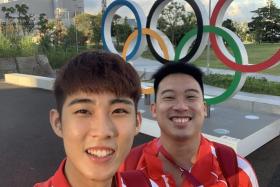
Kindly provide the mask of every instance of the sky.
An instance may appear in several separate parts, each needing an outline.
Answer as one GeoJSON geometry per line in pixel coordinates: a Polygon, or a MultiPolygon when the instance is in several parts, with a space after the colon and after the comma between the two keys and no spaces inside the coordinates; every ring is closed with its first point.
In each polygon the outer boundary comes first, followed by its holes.
{"type": "MultiPolygon", "coordinates": [[[[254,14],[250,12],[257,9],[261,7],[266,6],[266,0],[233,0],[228,9],[226,15],[224,19],[228,18],[238,22],[249,22],[254,14]]],[[[101,0],[84,0],[85,4],[85,11],[88,13],[94,14],[98,13],[101,9],[101,0]]],[[[133,0],[141,6],[144,11],[145,15],[148,15],[149,10],[151,9],[152,5],[155,0],[133,0]]],[[[132,17],[133,19],[133,14],[130,12],[128,8],[120,8],[118,12],[117,13],[124,17],[125,16],[132,17]]],[[[201,1],[205,6],[206,10],[210,9],[209,8],[209,2],[210,0],[201,0],[201,1]]],[[[211,0],[211,5],[212,9],[213,9],[218,0],[211,0]]],[[[274,3],[275,1],[277,7],[280,8],[280,0],[274,0],[274,3]]],[[[107,0],[107,6],[113,1],[115,0],[107,0]]],[[[181,0],[179,1],[183,2],[185,1],[181,0]]]]}

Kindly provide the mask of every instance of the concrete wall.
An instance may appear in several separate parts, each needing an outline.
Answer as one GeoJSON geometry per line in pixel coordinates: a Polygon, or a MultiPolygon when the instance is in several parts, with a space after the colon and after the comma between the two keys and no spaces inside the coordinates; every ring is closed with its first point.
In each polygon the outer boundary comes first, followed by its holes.
{"type": "Polygon", "coordinates": [[[47,58],[43,55],[39,55],[39,56],[24,57],[8,58],[0,58],[0,79],[3,79],[4,75],[4,74],[11,73],[20,73],[24,74],[37,75],[49,77],[53,77],[55,76],[55,72],[54,71],[51,67],[49,63],[47,58]]]}
{"type": "Polygon", "coordinates": [[[18,72],[17,70],[17,66],[15,60],[15,58],[1,58],[0,61],[0,79],[2,79],[3,78],[5,73],[14,73],[18,72]]]}

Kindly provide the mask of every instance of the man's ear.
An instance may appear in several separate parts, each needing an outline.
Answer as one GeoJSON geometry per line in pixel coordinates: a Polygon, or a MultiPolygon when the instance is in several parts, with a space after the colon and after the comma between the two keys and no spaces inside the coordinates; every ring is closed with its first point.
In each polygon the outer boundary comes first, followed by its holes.
{"type": "Polygon", "coordinates": [[[142,124],[142,114],[139,112],[137,112],[136,117],[136,130],[135,135],[136,135],[140,132],[142,124]]]}
{"type": "Polygon", "coordinates": [[[57,136],[62,138],[62,126],[60,118],[60,116],[59,112],[55,109],[51,109],[49,113],[49,118],[51,126],[54,132],[57,136]]]}
{"type": "Polygon", "coordinates": [[[152,116],[152,117],[156,119],[156,105],[157,104],[153,103],[150,105],[150,109],[152,116]]]}
{"type": "Polygon", "coordinates": [[[207,117],[207,111],[208,113],[207,108],[207,104],[204,100],[204,117],[207,117]]]}

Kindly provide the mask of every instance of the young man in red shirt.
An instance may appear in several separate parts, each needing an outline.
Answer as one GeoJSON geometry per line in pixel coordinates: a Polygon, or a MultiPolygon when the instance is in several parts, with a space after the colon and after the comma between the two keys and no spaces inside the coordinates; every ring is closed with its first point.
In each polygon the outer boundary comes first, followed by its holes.
{"type": "Polygon", "coordinates": [[[136,72],[130,64],[123,61],[121,57],[111,53],[101,52],[85,52],[74,58],[62,68],[60,69],[54,85],[54,91],[57,107],[50,111],[50,121],[55,134],[63,139],[66,157],[62,162],[55,174],[45,182],[35,184],[35,187],[93,187],[132,186],[127,184],[122,175],[116,172],[120,165],[124,160],[131,148],[134,136],[138,133],[141,122],[141,116],[137,109],[137,105],[141,92],[140,81],[136,72]]]}
{"type": "Polygon", "coordinates": [[[192,65],[183,63],[169,63],[160,68],[154,75],[155,103],[151,105],[151,111],[153,116],[157,121],[161,131],[160,137],[155,139],[148,143],[133,149],[120,169],[121,170],[137,169],[143,171],[152,180],[152,186],[189,187],[205,186],[206,187],[224,187],[228,186],[235,187],[258,187],[257,179],[251,165],[243,158],[237,156],[233,150],[226,146],[214,143],[204,137],[201,133],[202,128],[206,114],[206,108],[203,97],[204,93],[202,78],[203,74],[198,68],[192,65]]]}

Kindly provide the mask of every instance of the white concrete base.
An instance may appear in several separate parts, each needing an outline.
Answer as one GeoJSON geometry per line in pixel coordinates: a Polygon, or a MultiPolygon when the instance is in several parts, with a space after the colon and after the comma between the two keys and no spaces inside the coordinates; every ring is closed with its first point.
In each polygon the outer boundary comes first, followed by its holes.
{"type": "Polygon", "coordinates": [[[50,78],[46,77],[31,75],[15,73],[10,73],[12,74],[5,74],[5,82],[21,86],[39,88],[44,89],[51,90],[53,89],[54,79],[55,78],[50,78]]]}
{"type": "MultiPolygon", "coordinates": [[[[239,139],[232,137],[227,136],[223,136],[219,137],[210,135],[203,133],[204,136],[209,139],[213,141],[221,143],[227,145],[231,147],[240,155],[244,157],[248,155],[271,140],[280,135],[280,119],[279,119],[258,131],[250,135],[243,139],[239,139]]],[[[155,137],[159,137],[160,135],[160,130],[158,126],[156,121],[144,118],[143,117],[142,124],[141,133],[149,135],[155,137]]]]}

